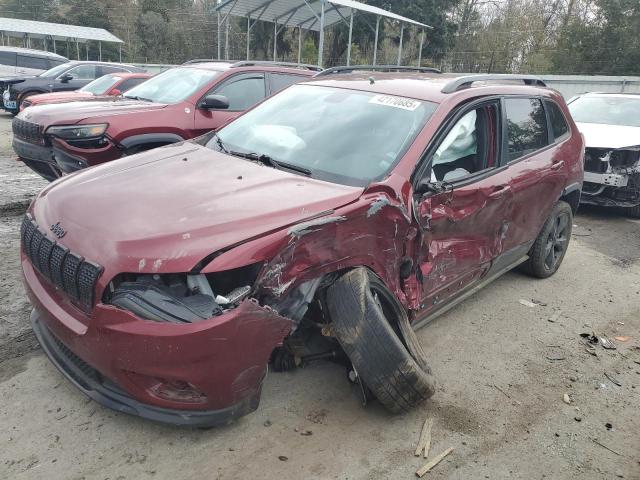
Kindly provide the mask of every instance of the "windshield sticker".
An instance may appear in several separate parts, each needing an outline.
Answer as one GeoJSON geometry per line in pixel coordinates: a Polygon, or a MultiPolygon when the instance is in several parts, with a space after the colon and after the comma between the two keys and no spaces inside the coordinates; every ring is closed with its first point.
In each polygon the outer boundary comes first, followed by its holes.
{"type": "Polygon", "coordinates": [[[387,95],[376,95],[370,99],[369,102],[370,103],[392,107],[412,111],[414,111],[420,106],[421,102],[419,101],[407,98],[387,95]]]}

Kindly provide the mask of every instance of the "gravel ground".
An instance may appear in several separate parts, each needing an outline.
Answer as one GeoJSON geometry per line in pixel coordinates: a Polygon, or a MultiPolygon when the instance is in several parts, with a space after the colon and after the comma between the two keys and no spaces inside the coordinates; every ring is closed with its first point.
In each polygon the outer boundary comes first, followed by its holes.
{"type": "Polygon", "coordinates": [[[10,117],[0,115],[0,328],[0,472],[0,479],[169,479],[178,478],[235,479],[240,478],[409,479],[425,461],[412,455],[425,417],[434,417],[432,456],[452,446],[455,450],[427,476],[440,479],[602,479],[617,478],[640,479],[640,224],[615,212],[585,208],[575,220],[575,234],[562,268],[553,278],[542,281],[511,272],[417,333],[430,358],[439,386],[436,395],[419,409],[403,416],[391,416],[375,403],[363,409],[339,366],[321,362],[299,371],[268,375],[258,411],[225,428],[204,430],[167,427],[110,411],[85,398],[58,373],[38,348],[28,326],[29,307],[19,277],[18,250],[20,216],[31,196],[46,184],[14,160],[10,146],[10,117]],[[613,337],[630,336],[613,351],[597,347],[595,357],[586,351],[579,334],[593,331],[613,337]],[[519,303],[520,299],[545,303],[532,308],[519,303]],[[571,404],[563,403],[563,394],[570,394],[571,404]]]}

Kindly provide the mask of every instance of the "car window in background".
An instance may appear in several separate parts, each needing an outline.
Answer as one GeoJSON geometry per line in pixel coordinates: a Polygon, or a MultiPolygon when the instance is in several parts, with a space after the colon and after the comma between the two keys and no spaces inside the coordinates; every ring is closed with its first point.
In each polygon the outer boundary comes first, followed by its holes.
{"type": "Polygon", "coordinates": [[[301,81],[307,77],[296,75],[278,74],[272,73],[268,76],[270,76],[270,82],[271,92],[275,93],[285,88],[301,81]]]}
{"type": "Polygon", "coordinates": [[[17,65],[18,67],[34,69],[42,70],[46,70],[48,67],[48,63],[46,59],[38,57],[17,54],[17,65]]]}
{"type": "Polygon", "coordinates": [[[66,64],[67,62],[68,64],[68,60],[48,59],[49,67],[51,68],[66,64]]]}
{"type": "Polygon", "coordinates": [[[45,77],[49,78],[52,77],[56,77],[69,68],[69,67],[68,63],[64,63],[59,65],[58,65],[38,75],[40,77],[45,77]]]}
{"type": "Polygon", "coordinates": [[[0,63],[1,65],[12,66],[16,66],[16,53],[14,52],[10,52],[0,51],[0,63]]]}
{"type": "Polygon", "coordinates": [[[128,70],[122,67],[110,66],[100,66],[101,72],[102,75],[116,73],[123,72],[127,72],[128,70]]]}
{"type": "Polygon", "coordinates": [[[434,103],[401,97],[335,88],[306,85],[294,85],[266,101],[220,130],[218,136],[207,143],[208,148],[219,150],[218,137],[226,150],[267,156],[273,159],[310,170],[314,178],[355,186],[365,186],[375,179],[383,177],[402,156],[437,107],[434,103]]]}
{"type": "Polygon", "coordinates": [[[511,161],[531,153],[548,145],[548,134],[546,120],[546,115],[541,102],[539,99],[528,99],[518,98],[516,99],[505,99],[505,107],[507,120],[508,142],[508,160],[511,161]]]}
{"type": "Polygon", "coordinates": [[[547,109],[553,135],[556,140],[562,137],[569,132],[569,128],[566,122],[564,115],[556,103],[551,101],[544,101],[547,109]]]}
{"type": "Polygon", "coordinates": [[[610,95],[604,95],[600,96],[585,96],[577,98],[569,104],[569,110],[575,122],[640,127],[640,98],[633,98],[610,95]]]}
{"type": "Polygon", "coordinates": [[[254,105],[264,99],[266,95],[265,90],[264,77],[259,74],[231,81],[215,91],[215,93],[226,97],[229,101],[229,111],[243,111],[254,105]]]}
{"type": "Polygon", "coordinates": [[[145,78],[130,78],[125,80],[117,87],[120,92],[125,92],[149,79],[145,78]]]}
{"type": "Polygon", "coordinates": [[[95,65],[81,65],[71,69],[66,73],[72,75],[74,80],[87,80],[96,78],[96,74],[97,74],[95,65]]]}
{"type": "Polygon", "coordinates": [[[116,76],[110,75],[105,75],[91,82],[79,90],[81,91],[91,93],[95,95],[100,95],[104,94],[114,86],[121,78],[116,76]]]}
{"type": "Polygon", "coordinates": [[[140,99],[161,103],[176,103],[182,101],[203,87],[221,72],[216,71],[185,67],[178,67],[166,71],[129,90],[125,97],[132,98],[136,97],[140,99]]]}

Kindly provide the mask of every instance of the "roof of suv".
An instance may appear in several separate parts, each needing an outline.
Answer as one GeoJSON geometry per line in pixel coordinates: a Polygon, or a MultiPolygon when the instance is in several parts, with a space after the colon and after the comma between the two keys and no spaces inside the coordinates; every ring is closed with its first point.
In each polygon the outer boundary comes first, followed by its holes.
{"type": "Polygon", "coordinates": [[[24,54],[32,55],[36,55],[42,57],[52,58],[62,60],[67,60],[67,58],[63,56],[51,52],[33,49],[24,48],[20,47],[16,47],[0,46],[0,51],[7,52],[14,52],[24,54]]]}
{"type": "MultiPolygon", "coordinates": [[[[539,94],[544,84],[538,77],[510,75],[467,75],[431,72],[409,72],[362,71],[352,73],[326,74],[320,75],[304,83],[309,84],[346,88],[381,94],[401,96],[439,103],[454,93],[469,90],[472,83],[477,81],[475,88],[483,88],[482,93],[487,95],[503,93],[514,93],[539,94]]],[[[544,87],[545,92],[551,90],[544,87]]]]}
{"type": "Polygon", "coordinates": [[[322,70],[319,67],[312,65],[282,62],[262,61],[245,61],[196,59],[184,63],[178,66],[219,71],[225,71],[229,69],[242,68],[254,68],[254,69],[279,71],[283,70],[309,73],[316,73],[322,70]]]}
{"type": "Polygon", "coordinates": [[[71,60],[67,62],[69,66],[74,65],[79,65],[84,64],[91,65],[114,66],[118,66],[130,68],[142,71],[143,69],[130,64],[120,63],[114,62],[92,61],[71,60]]]}

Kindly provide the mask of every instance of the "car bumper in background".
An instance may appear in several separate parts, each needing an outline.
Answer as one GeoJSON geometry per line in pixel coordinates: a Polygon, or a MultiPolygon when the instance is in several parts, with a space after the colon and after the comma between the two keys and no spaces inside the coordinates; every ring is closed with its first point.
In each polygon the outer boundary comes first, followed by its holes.
{"type": "Polygon", "coordinates": [[[44,146],[35,144],[22,140],[14,135],[12,145],[15,152],[18,156],[27,166],[46,179],[52,181],[61,176],[61,173],[54,160],[53,155],[53,151],[51,147],[44,146]]]}

